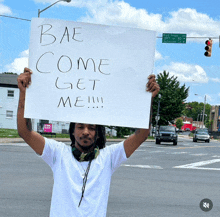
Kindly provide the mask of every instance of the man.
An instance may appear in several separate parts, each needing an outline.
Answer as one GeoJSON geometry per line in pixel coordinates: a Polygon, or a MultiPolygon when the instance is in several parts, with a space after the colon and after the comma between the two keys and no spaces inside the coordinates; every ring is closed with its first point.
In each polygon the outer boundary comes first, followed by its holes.
{"type": "MultiPolygon", "coordinates": [[[[72,144],[69,146],[51,139],[45,138],[31,129],[31,124],[30,119],[25,119],[24,115],[25,93],[26,89],[30,84],[32,71],[26,67],[23,72],[18,78],[18,85],[20,94],[17,117],[18,133],[25,141],[51,168],[53,172],[54,182],[51,204],[50,217],[102,217],[106,216],[107,205],[110,186],[111,177],[114,172],[147,138],[149,134],[149,129],[139,129],[127,139],[120,143],[105,147],[105,131],[103,126],[79,123],[71,123],[69,131],[72,144]]],[[[152,99],[157,95],[160,89],[153,74],[148,77],[147,91],[152,92],[152,99]]]]}

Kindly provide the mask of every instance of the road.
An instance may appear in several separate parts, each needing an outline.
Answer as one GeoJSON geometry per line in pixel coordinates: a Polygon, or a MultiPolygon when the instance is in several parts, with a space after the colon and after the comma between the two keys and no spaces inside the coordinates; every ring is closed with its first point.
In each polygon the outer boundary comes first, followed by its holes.
{"type": "MultiPolygon", "coordinates": [[[[203,143],[205,142],[192,143],[192,139],[183,138],[179,138],[178,146],[174,146],[170,143],[164,143],[157,145],[153,142],[144,142],[139,149],[113,174],[108,206],[107,217],[134,217],[138,216],[159,217],[181,217],[188,216],[186,217],[220,216],[220,197],[219,193],[220,179],[220,142],[203,143]],[[199,206],[201,200],[206,198],[210,199],[213,203],[213,208],[208,212],[202,211],[199,206]]],[[[48,216],[52,189],[53,179],[51,170],[32,150],[23,143],[12,143],[8,144],[2,143],[0,146],[0,212],[3,217],[30,217],[48,216]]]]}

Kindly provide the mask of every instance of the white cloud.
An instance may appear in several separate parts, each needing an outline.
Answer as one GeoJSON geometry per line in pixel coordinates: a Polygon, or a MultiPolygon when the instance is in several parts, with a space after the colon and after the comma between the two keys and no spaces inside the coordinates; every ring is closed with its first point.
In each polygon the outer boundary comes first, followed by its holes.
{"type": "Polygon", "coordinates": [[[131,6],[127,3],[122,1],[103,1],[95,1],[95,4],[91,4],[91,1],[86,1],[86,6],[90,14],[85,17],[80,19],[83,21],[96,23],[107,24],[120,25],[133,27],[137,27],[156,31],[160,33],[169,32],[187,33],[187,36],[199,36],[208,37],[211,35],[219,35],[220,20],[214,20],[206,14],[200,13],[195,10],[190,8],[180,9],[177,11],[170,12],[170,17],[163,17],[162,14],[158,14],[148,13],[146,9],[137,9],[131,6]]]}
{"type": "MultiPolygon", "coordinates": [[[[115,0],[72,0],[71,3],[61,2],[59,3],[63,5],[82,8],[83,7],[87,9],[87,14],[85,17],[81,17],[79,21],[87,22],[103,24],[108,25],[116,25],[134,27],[142,28],[156,31],[159,33],[170,32],[175,33],[187,33],[187,36],[196,36],[209,37],[210,35],[217,36],[219,35],[220,24],[220,20],[215,20],[210,17],[206,14],[197,12],[195,9],[187,8],[183,8],[176,11],[171,11],[168,17],[164,17],[160,14],[148,13],[147,9],[138,9],[134,7],[123,1],[115,0]]],[[[54,3],[54,0],[35,0],[35,2],[50,3],[54,3]]]]}
{"type": "Polygon", "coordinates": [[[208,83],[209,79],[205,71],[201,66],[197,65],[182,63],[175,62],[171,62],[171,64],[170,65],[166,65],[162,67],[158,71],[158,73],[160,73],[164,70],[167,70],[165,71],[169,72],[170,76],[174,76],[179,78],[177,79],[181,82],[191,82],[204,83],[208,83]]]}
{"type": "Polygon", "coordinates": [[[87,6],[89,13],[86,17],[81,18],[82,21],[105,24],[116,25],[120,25],[132,27],[136,27],[143,28],[151,30],[157,30],[159,26],[162,27],[163,25],[162,19],[162,15],[160,14],[150,14],[144,9],[136,9],[135,7],[131,7],[128,3],[121,1],[102,1],[106,3],[104,4],[88,4],[87,6]]]}
{"type": "Polygon", "coordinates": [[[213,99],[210,95],[206,94],[206,103],[207,101],[212,102],[213,100],[213,99]]]}
{"type": "Polygon", "coordinates": [[[220,83],[220,79],[218,78],[210,78],[211,81],[215,82],[220,83]]]}
{"type": "Polygon", "coordinates": [[[1,2],[3,2],[3,0],[0,0],[0,8],[0,14],[4,15],[5,14],[12,14],[11,9],[7,6],[6,6],[3,4],[1,2]]]}
{"type": "Polygon", "coordinates": [[[155,61],[163,59],[162,55],[156,50],[155,53],[155,61]]]}
{"type": "Polygon", "coordinates": [[[194,9],[188,8],[184,8],[186,9],[180,9],[176,11],[170,13],[171,17],[165,20],[165,31],[174,32],[172,31],[179,32],[177,31],[182,32],[188,33],[188,36],[209,36],[213,34],[214,35],[218,35],[218,30],[220,27],[220,21],[216,21],[211,18],[206,14],[200,13],[198,12],[194,9]]]}
{"type": "Polygon", "coordinates": [[[18,58],[15,59],[11,64],[7,65],[6,66],[7,71],[10,72],[16,73],[19,74],[23,72],[24,67],[27,67],[28,66],[28,62],[29,50],[24,50],[26,51],[21,52],[18,58]]]}

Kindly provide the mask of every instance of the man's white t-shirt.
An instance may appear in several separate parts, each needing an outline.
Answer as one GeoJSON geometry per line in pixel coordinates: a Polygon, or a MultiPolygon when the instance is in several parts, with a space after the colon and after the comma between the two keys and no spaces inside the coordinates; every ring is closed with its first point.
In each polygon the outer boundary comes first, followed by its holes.
{"type": "Polygon", "coordinates": [[[87,181],[83,198],[80,207],[78,207],[80,199],[81,199],[83,182],[84,175],[88,165],[88,162],[78,162],[73,156],[71,147],[63,143],[50,139],[45,138],[45,146],[41,157],[51,168],[53,172],[54,182],[51,202],[50,217],[106,217],[107,205],[110,187],[111,177],[114,171],[127,159],[124,147],[124,142],[108,146],[100,150],[100,153],[97,158],[92,161],[88,175],[87,181]]]}

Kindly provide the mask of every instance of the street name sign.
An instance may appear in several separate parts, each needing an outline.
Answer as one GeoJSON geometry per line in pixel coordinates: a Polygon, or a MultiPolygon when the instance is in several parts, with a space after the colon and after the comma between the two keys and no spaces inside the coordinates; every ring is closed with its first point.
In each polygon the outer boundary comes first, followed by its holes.
{"type": "Polygon", "coordinates": [[[188,35],[184,34],[179,34],[167,33],[163,33],[162,39],[162,43],[186,43],[186,36],[188,35]]]}

